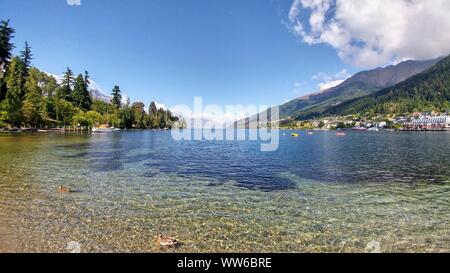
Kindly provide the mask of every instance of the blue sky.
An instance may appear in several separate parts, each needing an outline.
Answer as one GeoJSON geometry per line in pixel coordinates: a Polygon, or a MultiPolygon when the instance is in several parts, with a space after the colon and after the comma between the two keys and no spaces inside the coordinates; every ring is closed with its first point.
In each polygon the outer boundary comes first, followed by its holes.
{"type": "Polygon", "coordinates": [[[88,70],[96,82],[108,93],[116,83],[134,100],[139,100],[146,103],[154,99],[168,105],[193,104],[193,96],[203,96],[205,103],[225,104],[277,104],[307,92],[316,90],[318,82],[310,79],[317,73],[324,72],[333,74],[348,67],[341,62],[333,49],[325,45],[310,46],[301,43],[283,23],[287,18],[292,1],[248,0],[134,0],[130,1],[114,0],[82,0],[81,6],[69,6],[65,0],[0,0],[0,18],[10,18],[17,32],[14,40],[18,51],[27,40],[33,48],[35,66],[49,72],[59,74],[69,65],[76,72],[88,70]]]}
{"type": "MultiPolygon", "coordinates": [[[[297,0],[82,0],[80,6],[70,6],[63,0],[0,0],[0,18],[10,19],[17,32],[14,40],[19,50],[27,40],[32,47],[35,66],[50,73],[60,74],[68,66],[78,73],[87,70],[102,89],[109,93],[115,84],[119,84],[124,92],[134,101],[138,100],[147,103],[153,99],[167,105],[192,104],[194,96],[202,96],[207,104],[231,105],[238,104],[274,105],[319,89],[318,84],[341,79],[364,68],[361,64],[347,59],[340,48],[346,46],[325,40],[306,40],[307,34],[289,28],[298,26],[299,6],[305,1],[297,0]]],[[[311,7],[301,6],[311,14],[318,11],[311,7]]],[[[393,58],[386,58],[379,65],[387,65],[393,58]]]]}

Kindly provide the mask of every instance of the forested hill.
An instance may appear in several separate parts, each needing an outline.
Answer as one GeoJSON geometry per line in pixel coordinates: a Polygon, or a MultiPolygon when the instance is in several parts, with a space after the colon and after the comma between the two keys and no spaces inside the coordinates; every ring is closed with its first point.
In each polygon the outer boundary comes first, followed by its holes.
{"type": "MultiPolygon", "coordinates": [[[[450,109],[450,56],[445,58],[427,70],[404,81],[392,87],[387,88],[367,96],[349,101],[337,106],[331,107],[321,114],[321,116],[334,115],[348,115],[357,113],[362,114],[400,114],[424,111],[435,111],[444,112],[450,109]]],[[[316,117],[318,115],[305,115],[298,118],[301,119],[308,119],[316,117]]]]}

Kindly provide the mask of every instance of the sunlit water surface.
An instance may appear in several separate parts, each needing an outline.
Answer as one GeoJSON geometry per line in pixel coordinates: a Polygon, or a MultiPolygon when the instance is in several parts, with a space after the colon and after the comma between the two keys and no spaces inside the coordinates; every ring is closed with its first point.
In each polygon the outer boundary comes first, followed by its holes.
{"type": "Polygon", "coordinates": [[[194,141],[173,141],[170,132],[135,131],[101,135],[75,134],[69,135],[47,134],[23,135],[0,134],[0,252],[24,251],[29,252],[68,252],[68,242],[79,242],[82,252],[364,252],[369,242],[379,242],[383,252],[450,252],[450,133],[367,133],[351,132],[345,137],[338,137],[332,132],[316,132],[313,136],[300,131],[301,137],[292,139],[289,132],[281,132],[280,148],[276,152],[262,153],[258,142],[194,141]],[[177,249],[162,249],[155,243],[157,232],[177,237],[183,244],[177,249]],[[67,185],[78,192],[70,194],[59,194],[56,189],[60,185],[67,185]]]}

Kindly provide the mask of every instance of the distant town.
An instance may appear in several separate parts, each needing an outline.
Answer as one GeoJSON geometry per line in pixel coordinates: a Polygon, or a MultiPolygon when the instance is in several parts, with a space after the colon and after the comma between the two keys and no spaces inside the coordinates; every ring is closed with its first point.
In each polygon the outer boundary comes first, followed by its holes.
{"type": "Polygon", "coordinates": [[[329,130],[345,130],[368,131],[378,131],[382,130],[399,131],[450,131],[450,110],[445,113],[429,112],[418,112],[407,115],[391,116],[383,116],[381,115],[373,117],[361,117],[357,115],[331,117],[302,121],[298,121],[288,118],[280,122],[280,129],[329,130]]]}

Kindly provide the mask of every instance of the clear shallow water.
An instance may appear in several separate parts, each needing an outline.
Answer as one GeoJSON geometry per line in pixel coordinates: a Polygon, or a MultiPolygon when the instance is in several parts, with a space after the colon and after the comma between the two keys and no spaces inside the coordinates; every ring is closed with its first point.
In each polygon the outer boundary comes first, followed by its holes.
{"type": "Polygon", "coordinates": [[[0,251],[67,252],[67,244],[72,241],[80,242],[83,252],[341,252],[362,252],[370,241],[379,241],[384,252],[414,251],[423,252],[450,251],[450,165],[447,158],[450,153],[450,135],[445,133],[368,133],[350,132],[347,137],[336,137],[333,132],[317,132],[312,137],[301,131],[301,138],[292,138],[289,131],[282,134],[279,151],[272,153],[262,153],[258,142],[175,142],[167,132],[135,131],[103,135],[0,135],[0,251]],[[179,249],[160,249],[155,243],[155,235],[159,232],[175,236],[184,243],[179,249]],[[58,185],[67,185],[80,192],[66,195],[55,192],[58,185]]]}

